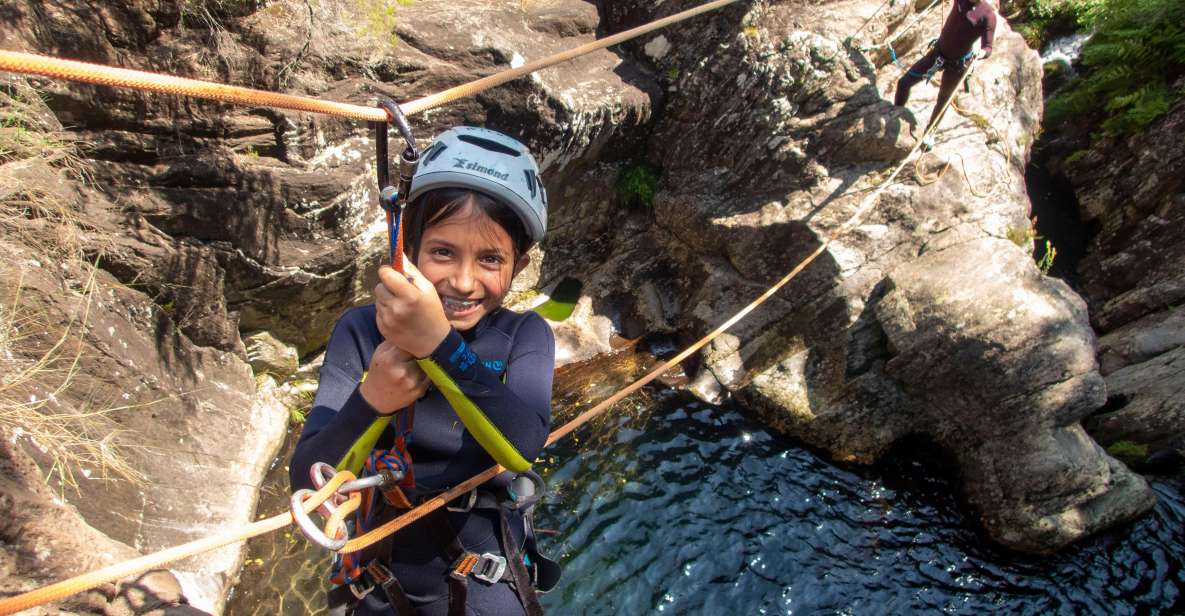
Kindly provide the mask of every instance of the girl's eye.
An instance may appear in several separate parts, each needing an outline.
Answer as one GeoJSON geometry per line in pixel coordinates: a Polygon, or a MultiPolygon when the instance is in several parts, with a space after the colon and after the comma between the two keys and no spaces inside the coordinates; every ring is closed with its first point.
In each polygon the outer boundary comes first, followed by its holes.
{"type": "Polygon", "coordinates": [[[499,266],[504,263],[504,258],[500,255],[486,255],[481,257],[481,261],[486,264],[499,266]]]}
{"type": "Polygon", "coordinates": [[[438,248],[434,248],[429,252],[432,256],[444,258],[451,256],[451,252],[448,248],[439,247],[438,248]]]}

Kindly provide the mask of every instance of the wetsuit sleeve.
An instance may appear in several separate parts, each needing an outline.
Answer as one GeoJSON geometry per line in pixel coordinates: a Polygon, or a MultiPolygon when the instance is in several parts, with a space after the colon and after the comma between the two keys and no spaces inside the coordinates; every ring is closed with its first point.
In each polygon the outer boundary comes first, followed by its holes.
{"type": "MultiPolygon", "coordinates": [[[[505,382],[489,369],[456,331],[452,330],[430,356],[419,361],[426,374],[446,398],[470,434],[497,463],[514,472],[527,471],[543,448],[550,424],[550,404],[552,377],[554,369],[554,339],[550,328],[542,318],[530,312],[517,330],[507,364],[505,382]]],[[[484,469],[476,466],[471,471],[476,472],[484,469]]]]}
{"type": "Polygon", "coordinates": [[[313,487],[309,475],[309,469],[315,462],[325,462],[337,468],[348,468],[357,473],[364,459],[352,460],[350,454],[360,447],[369,452],[377,438],[390,420],[390,416],[379,415],[362,396],[358,387],[376,345],[366,327],[364,314],[352,312],[343,317],[336,326],[328,344],[316,396],[309,412],[289,465],[290,479],[293,490],[313,487]]]}
{"type": "Polygon", "coordinates": [[[985,58],[991,55],[993,49],[994,35],[997,23],[996,11],[990,5],[982,21],[981,46],[981,48],[984,52],[985,58]]]}

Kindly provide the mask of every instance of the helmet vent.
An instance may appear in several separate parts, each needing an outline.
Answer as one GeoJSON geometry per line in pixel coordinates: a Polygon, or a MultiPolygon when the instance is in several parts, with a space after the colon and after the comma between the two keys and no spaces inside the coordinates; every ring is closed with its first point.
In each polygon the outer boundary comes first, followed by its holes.
{"type": "Polygon", "coordinates": [[[424,165],[430,164],[449,147],[442,142],[437,142],[431,146],[426,154],[424,161],[424,165]]]}
{"type": "Polygon", "coordinates": [[[483,138],[470,135],[463,134],[456,137],[461,141],[495,152],[516,157],[520,156],[520,152],[498,142],[483,138]]]}

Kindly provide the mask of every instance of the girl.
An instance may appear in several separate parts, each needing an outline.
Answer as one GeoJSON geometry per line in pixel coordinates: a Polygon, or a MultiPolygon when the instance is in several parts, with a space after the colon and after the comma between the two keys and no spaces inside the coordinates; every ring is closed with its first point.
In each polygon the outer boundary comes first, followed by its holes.
{"type": "MultiPolygon", "coordinates": [[[[423,153],[403,218],[407,231],[405,275],[385,265],[380,269],[374,304],[351,309],[339,320],[328,344],[317,395],[289,466],[293,490],[312,486],[308,470],[317,461],[358,472],[366,459],[371,472],[390,467],[403,472],[401,485],[387,487],[357,532],[366,530],[490,467],[495,461],[515,471],[526,471],[542,449],[549,430],[554,341],[549,325],[535,313],[516,314],[501,307],[514,276],[528,264],[527,249],[542,238],[546,223],[546,197],[534,159],[521,143],[501,133],[467,126],[446,131],[423,153]]],[[[531,576],[544,560],[533,553],[533,538],[520,510],[506,506],[513,475],[506,472],[473,492],[402,530],[359,559],[345,558],[334,581],[344,584],[330,594],[359,597],[353,613],[394,615],[541,614],[531,576]]]]}

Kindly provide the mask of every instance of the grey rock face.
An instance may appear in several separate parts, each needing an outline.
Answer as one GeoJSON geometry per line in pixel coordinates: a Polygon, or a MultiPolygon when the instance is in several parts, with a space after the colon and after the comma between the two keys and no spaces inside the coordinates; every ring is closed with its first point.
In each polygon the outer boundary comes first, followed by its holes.
{"type": "MultiPolygon", "coordinates": [[[[163,548],[252,519],[259,473],[270,463],[288,413],[263,378],[258,392],[248,364],[280,375],[291,370],[294,351],[302,355],[322,347],[341,312],[368,297],[386,248],[375,192],[372,129],[354,121],[45,80],[38,83],[51,109],[92,167],[93,191],[69,184],[88,226],[82,242],[86,255],[99,257],[102,284],[120,291],[106,306],[88,350],[103,359],[82,368],[103,384],[102,395],[136,406],[119,416],[123,428],[147,446],[140,464],[154,490],[87,480],[76,499],[80,518],[108,537],[142,552],[163,548]],[[274,341],[243,343],[240,332],[266,331],[274,341]],[[259,352],[267,346],[281,351],[268,361],[259,352]]],[[[205,14],[190,3],[122,0],[108,3],[18,1],[4,5],[0,46],[368,105],[380,94],[406,101],[592,40],[599,22],[595,5],[580,0],[540,3],[469,1],[400,6],[394,16],[359,14],[374,3],[314,2],[311,21],[303,2],[225,3],[205,14]]],[[[620,58],[607,50],[413,119],[416,130],[425,140],[448,126],[480,123],[516,135],[539,153],[552,185],[595,167],[598,154],[628,141],[630,129],[649,118],[654,80],[620,67],[620,58]]],[[[192,603],[217,612],[239,562],[237,546],[173,568],[192,603]]],[[[551,240],[561,246],[611,223],[607,213],[557,210],[551,240]]],[[[28,575],[39,563],[18,560],[12,578],[28,575]]],[[[20,277],[6,269],[5,284],[20,277]]]]}
{"type": "Polygon", "coordinates": [[[1185,128],[1185,104],[1178,103],[1168,114],[1149,126],[1145,134],[1125,139],[1105,139],[1086,150],[1086,155],[1060,166],[1070,180],[1081,205],[1083,218],[1101,227],[1079,267],[1085,296],[1090,304],[1092,321],[1101,335],[1099,359],[1111,394],[1105,412],[1086,423],[1091,433],[1105,445],[1126,441],[1146,447],[1150,458],[1185,456],[1185,417],[1181,401],[1181,352],[1185,347],[1185,317],[1179,307],[1185,300],[1185,240],[1179,232],[1185,220],[1185,148],[1179,136],[1185,128]]]}
{"type": "MultiPolygon", "coordinates": [[[[706,350],[696,389],[714,396],[726,390],[748,402],[772,424],[846,459],[872,462],[905,434],[925,433],[955,456],[970,501],[994,537],[1017,548],[1044,552],[1134,514],[1151,502],[1143,482],[1100,452],[1074,423],[1102,401],[1079,306],[1060,285],[1039,281],[1016,249],[996,250],[1010,228],[1026,224],[1027,208],[1020,170],[1040,117],[1040,67],[1036,56],[1002,25],[995,54],[970,80],[971,93],[941,127],[938,150],[886,191],[878,209],[772,301],[706,350]],[[1027,294],[930,307],[944,280],[978,285],[986,254],[1004,254],[990,288],[1027,294]],[[1049,308],[1049,323],[1032,316],[1010,329],[1008,313],[1022,304],[1049,308]],[[1018,461],[1033,477],[1005,485],[1001,461],[1018,461]],[[966,402],[956,419],[943,413],[953,399],[966,402]],[[1050,341],[1047,357],[1024,334],[1050,341]],[[945,365],[942,355],[968,359],[964,366],[945,365]]],[[[570,327],[569,359],[607,344],[611,334],[702,333],[765,289],[851,214],[885,169],[912,147],[934,90],[919,86],[909,110],[894,109],[885,99],[897,75],[839,44],[880,2],[797,5],[760,1],[741,4],[638,42],[636,57],[604,51],[413,119],[423,137],[455,124],[483,124],[518,135],[541,155],[552,197],[551,228],[530,281],[544,286],[569,273],[582,277],[587,292],[570,327]],[[613,198],[613,179],[631,157],[657,163],[665,170],[653,210],[622,212],[613,198]]],[[[252,487],[286,415],[265,384],[256,392],[239,331],[265,331],[303,355],[323,345],[339,313],[366,297],[385,249],[374,194],[370,131],[345,120],[48,82],[49,105],[82,142],[102,194],[80,200],[97,229],[85,241],[89,254],[103,253],[104,282],[114,291],[88,345],[100,359],[85,368],[117,397],[135,369],[135,400],[153,411],[127,415],[127,427],[154,444],[144,461],[157,492],[87,483],[78,516],[112,539],[146,552],[252,516],[252,487]],[[130,502],[140,517],[130,521],[110,513],[130,502]]],[[[584,1],[415,3],[376,31],[360,30],[348,3],[318,3],[311,23],[298,3],[271,2],[262,11],[223,15],[219,30],[191,23],[172,2],[10,3],[0,33],[3,48],[31,50],[370,104],[379,93],[407,100],[590,40],[599,26],[594,5],[584,1]]],[[[178,570],[187,594],[215,610],[238,556],[231,547],[178,570]]],[[[606,27],[616,29],[691,6],[692,0],[605,3],[606,27]]],[[[901,21],[911,3],[898,3],[868,33],[901,21]]],[[[17,560],[21,575],[39,563],[17,560]]]]}
{"type": "Polygon", "coordinates": [[[1113,460],[1084,433],[1079,421],[1106,401],[1106,388],[1094,360],[1094,337],[1086,316],[1085,304],[1064,283],[1040,276],[1026,253],[1007,240],[980,239],[927,255],[895,269],[888,277],[889,292],[875,307],[893,356],[884,367],[887,375],[901,382],[908,395],[922,403],[922,429],[958,459],[968,500],[981,511],[988,530],[1006,545],[1023,549],[1053,551],[1096,527],[1136,515],[1154,502],[1144,480],[1113,460]]]}

